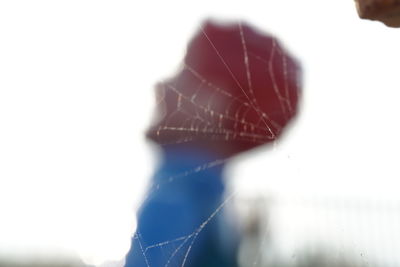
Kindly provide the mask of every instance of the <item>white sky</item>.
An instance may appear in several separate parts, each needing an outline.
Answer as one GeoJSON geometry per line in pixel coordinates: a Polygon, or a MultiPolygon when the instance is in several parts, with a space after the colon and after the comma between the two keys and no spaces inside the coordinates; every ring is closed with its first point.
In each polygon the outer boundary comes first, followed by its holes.
{"type": "Polygon", "coordinates": [[[244,19],[262,30],[275,34],[302,63],[304,70],[304,96],[300,116],[284,139],[272,150],[262,150],[240,159],[229,173],[239,194],[274,193],[283,199],[295,196],[354,196],[399,200],[397,182],[399,171],[396,165],[400,148],[398,119],[400,43],[399,30],[386,28],[382,23],[359,20],[352,0],[323,1],[319,0],[207,1],[70,1],[0,1],[0,254],[9,253],[76,253],[88,261],[98,263],[107,259],[120,259],[126,252],[134,226],[134,210],[140,200],[155,163],[155,155],[144,141],[143,132],[150,120],[153,104],[153,85],[158,81],[173,74],[184,54],[184,48],[201,21],[209,17],[224,19],[244,19]]]}

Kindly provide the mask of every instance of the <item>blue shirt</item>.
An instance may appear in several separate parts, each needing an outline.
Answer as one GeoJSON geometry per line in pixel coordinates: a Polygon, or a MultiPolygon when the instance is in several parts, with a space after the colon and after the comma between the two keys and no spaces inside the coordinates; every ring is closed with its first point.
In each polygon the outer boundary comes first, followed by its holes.
{"type": "Polygon", "coordinates": [[[165,151],[165,157],[163,162],[153,178],[153,182],[148,195],[138,214],[138,224],[136,232],[132,239],[131,248],[126,258],[125,267],[174,267],[178,266],[197,267],[236,267],[236,253],[238,242],[238,237],[232,222],[224,214],[224,185],[222,175],[224,164],[209,166],[208,163],[213,162],[213,157],[202,152],[193,150],[189,148],[184,149],[170,149],[165,151]]]}

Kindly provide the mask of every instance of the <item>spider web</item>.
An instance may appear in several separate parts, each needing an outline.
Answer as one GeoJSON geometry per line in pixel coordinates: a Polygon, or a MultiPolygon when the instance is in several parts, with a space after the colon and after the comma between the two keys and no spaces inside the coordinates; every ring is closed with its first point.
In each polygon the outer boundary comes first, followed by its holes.
{"type": "MultiPolygon", "coordinates": [[[[274,141],[281,132],[287,122],[295,113],[297,106],[297,92],[299,85],[297,69],[292,67],[293,61],[281,47],[274,38],[268,37],[269,44],[265,49],[265,53],[250,48],[251,38],[247,37],[248,27],[239,22],[231,27],[230,31],[236,31],[237,35],[236,44],[229,44],[241,48],[241,55],[237,56],[241,66],[241,70],[232,67],[231,63],[204,27],[208,25],[200,27],[199,35],[207,42],[215,57],[231,81],[228,85],[221,83],[215,76],[210,78],[195,66],[186,58],[181,67],[180,73],[184,79],[174,79],[160,83],[157,87],[156,94],[156,105],[161,115],[156,124],[151,129],[150,137],[162,146],[179,145],[201,141],[218,147],[221,142],[226,146],[235,146],[236,142],[246,144],[245,149],[240,147],[219,157],[165,178],[151,185],[142,204],[167,185],[182,179],[190,179],[193,174],[205,173],[211,169],[225,164],[234,155],[250,148],[274,141]],[[266,96],[272,98],[275,105],[270,109],[266,109],[263,105],[266,96]],[[260,83],[264,84],[262,90],[268,91],[267,95],[260,94],[260,83]],[[258,70],[251,69],[255,64],[258,70]]],[[[162,250],[165,257],[165,267],[172,266],[188,266],[187,262],[193,247],[196,243],[197,239],[208,225],[227,205],[235,196],[238,192],[233,192],[226,196],[220,204],[210,215],[191,232],[174,238],[153,244],[144,244],[140,231],[136,232],[133,238],[140,245],[132,249],[139,249],[147,267],[153,267],[148,258],[149,251],[157,249],[162,250]]],[[[260,259],[256,258],[252,261],[254,267],[260,259]]]]}
{"type": "MultiPolygon", "coordinates": [[[[209,141],[240,142],[254,143],[252,147],[275,140],[288,121],[295,113],[297,105],[298,75],[298,66],[282,49],[275,39],[269,37],[263,41],[266,49],[250,50],[242,24],[238,22],[236,39],[228,40],[238,42],[234,52],[230,51],[224,54],[224,49],[230,48],[220,40],[217,45],[203,27],[200,32],[205,43],[200,45],[209,47],[209,51],[204,52],[204,57],[213,57],[210,63],[198,64],[199,59],[187,56],[176,78],[159,84],[157,90],[157,102],[161,115],[161,121],[151,129],[150,135],[158,144],[167,145],[191,142],[201,139],[209,141]],[[242,56],[232,54],[240,49],[242,56]],[[211,64],[217,65],[213,71],[211,64]],[[215,75],[210,73],[215,70],[215,75]]],[[[195,50],[197,44],[193,44],[188,50],[195,50]]]]}

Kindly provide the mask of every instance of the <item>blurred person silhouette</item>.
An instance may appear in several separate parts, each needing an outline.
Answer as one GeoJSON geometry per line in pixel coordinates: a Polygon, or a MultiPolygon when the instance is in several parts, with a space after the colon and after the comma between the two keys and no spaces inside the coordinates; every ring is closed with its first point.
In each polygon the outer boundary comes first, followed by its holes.
{"type": "Polygon", "coordinates": [[[206,21],[189,44],[182,66],[175,77],[158,84],[156,89],[157,103],[157,119],[147,132],[147,137],[161,147],[161,163],[153,178],[149,191],[138,213],[137,229],[132,239],[131,247],[126,257],[125,267],[189,266],[194,267],[237,267],[237,251],[240,238],[234,216],[230,216],[225,208],[231,197],[226,195],[223,174],[226,164],[230,158],[240,153],[274,141],[297,112],[300,84],[300,66],[283,48],[276,39],[240,22],[224,24],[206,21]]]}

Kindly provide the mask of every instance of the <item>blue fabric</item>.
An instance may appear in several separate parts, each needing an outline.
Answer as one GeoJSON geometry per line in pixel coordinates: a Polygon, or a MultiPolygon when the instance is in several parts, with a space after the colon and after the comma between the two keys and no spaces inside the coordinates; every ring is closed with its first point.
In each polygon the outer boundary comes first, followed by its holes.
{"type": "Polygon", "coordinates": [[[195,153],[191,150],[170,150],[166,152],[164,161],[160,168],[153,178],[153,183],[148,196],[138,214],[138,225],[136,233],[133,237],[131,248],[126,258],[125,267],[160,267],[169,266],[174,267],[183,265],[189,267],[236,267],[237,234],[222,209],[214,216],[212,215],[224,201],[224,185],[222,177],[223,166],[216,166],[198,171],[197,167],[213,160],[212,157],[198,151],[195,153]],[[209,219],[208,223],[201,227],[209,219]]]}

